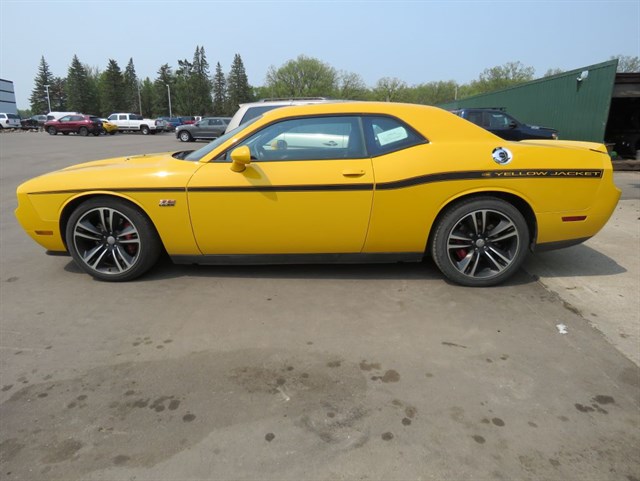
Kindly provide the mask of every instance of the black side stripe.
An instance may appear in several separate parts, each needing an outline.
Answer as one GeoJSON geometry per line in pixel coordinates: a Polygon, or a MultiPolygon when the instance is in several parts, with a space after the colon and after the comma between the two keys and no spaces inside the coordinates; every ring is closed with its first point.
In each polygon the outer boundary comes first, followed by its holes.
{"type": "MultiPolygon", "coordinates": [[[[506,179],[512,180],[519,179],[597,179],[603,177],[603,170],[594,170],[558,169],[552,170],[536,169],[528,170],[472,171],[430,174],[396,181],[375,184],[375,190],[393,190],[438,182],[464,180],[493,179],[491,180],[506,179]]],[[[127,193],[138,192],[176,192],[180,193],[193,192],[281,192],[344,191],[370,191],[374,189],[374,184],[370,183],[362,184],[329,184],[307,185],[271,185],[191,187],[192,188],[176,187],[154,188],[110,188],[80,189],[37,192],[32,195],[55,194],[73,194],[97,190],[127,193]]]]}
{"type": "Polygon", "coordinates": [[[188,189],[189,192],[279,192],[298,192],[321,191],[362,191],[373,190],[374,185],[370,182],[365,184],[333,184],[311,185],[287,185],[273,186],[269,185],[249,186],[232,186],[210,187],[193,187],[188,189]]]}

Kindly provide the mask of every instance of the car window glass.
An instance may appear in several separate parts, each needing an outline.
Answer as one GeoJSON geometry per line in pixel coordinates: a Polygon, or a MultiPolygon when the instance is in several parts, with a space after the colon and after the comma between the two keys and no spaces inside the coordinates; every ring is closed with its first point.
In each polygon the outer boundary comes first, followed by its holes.
{"type": "Polygon", "coordinates": [[[119,120],[126,120],[127,118],[127,116],[125,115],[119,115],[119,120]]]}
{"type": "Polygon", "coordinates": [[[467,120],[468,120],[473,123],[481,126],[483,125],[482,122],[483,122],[482,117],[482,112],[468,112],[467,116],[467,120]]]}
{"type": "Polygon", "coordinates": [[[58,120],[61,122],[67,122],[71,120],[71,116],[65,116],[61,118],[58,120]]]}
{"type": "Polygon", "coordinates": [[[240,124],[244,124],[250,120],[259,116],[266,112],[280,107],[284,107],[286,105],[269,105],[265,106],[261,106],[248,108],[240,123],[240,124]]]}
{"type": "Polygon", "coordinates": [[[410,147],[423,143],[427,140],[417,133],[411,128],[396,118],[390,117],[375,117],[371,116],[364,119],[365,131],[368,149],[373,156],[380,155],[410,147]]]}
{"type": "Polygon", "coordinates": [[[489,123],[488,128],[501,129],[507,128],[509,123],[509,119],[503,114],[499,113],[489,113],[489,123]]]}
{"type": "MultiPolygon", "coordinates": [[[[366,157],[359,118],[355,116],[346,116],[342,117],[320,117],[289,119],[267,126],[238,145],[245,145],[249,147],[253,159],[257,161],[312,160],[327,160],[366,157]]],[[[230,159],[230,152],[226,157],[230,159]]]]}
{"type": "Polygon", "coordinates": [[[247,128],[251,123],[255,122],[260,118],[258,117],[249,122],[249,124],[239,126],[227,132],[223,135],[215,139],[201,148],[192,152],[184,158],[184,160],[191,161],[199,161],[203,157],[210,153],[228,140],[232,138],[243,130],[247,128]]]}

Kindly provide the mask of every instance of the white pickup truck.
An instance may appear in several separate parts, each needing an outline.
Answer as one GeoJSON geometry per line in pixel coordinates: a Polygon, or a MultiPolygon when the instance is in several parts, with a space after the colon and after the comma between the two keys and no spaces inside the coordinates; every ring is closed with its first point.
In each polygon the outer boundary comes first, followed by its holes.
{"type": "Polygon", "coordinates": [[[153,134],[164,131],[164,125],[156,120],[144,118],[140,115],[132,113],[113,113],[108,117],[108,121],[117,125],[120,132],[127,132],[125,131],[134,132],[139,131],[144,135],[153,134]]]}

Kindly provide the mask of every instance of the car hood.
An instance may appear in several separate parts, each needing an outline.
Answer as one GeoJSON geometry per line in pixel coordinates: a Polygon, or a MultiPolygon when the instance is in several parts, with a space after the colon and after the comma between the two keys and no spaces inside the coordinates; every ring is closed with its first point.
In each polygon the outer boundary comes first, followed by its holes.
{"type": "Polygon", "coordinates": [[[172,152],[140,155],[112,158],[78,164],[34,178],[26,182],[19,187],[19,192],[31,193],[48,192],[69,192],[93,190],[98,191],[109,191],[129,189],[184,188],[192,175],[202,164],[175,158],[172,152]]]}

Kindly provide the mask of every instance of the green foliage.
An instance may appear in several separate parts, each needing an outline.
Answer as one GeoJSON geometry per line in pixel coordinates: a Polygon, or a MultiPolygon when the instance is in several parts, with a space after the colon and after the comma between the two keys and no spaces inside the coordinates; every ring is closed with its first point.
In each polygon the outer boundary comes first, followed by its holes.
{"type": "Polygon", "coordinates": [[[141,108],[139,100],[139,83],[132,58],[131,57],[123,74],[123,86],[124,90],[123,94],[124,108],[123,110],[127,112],[141,112],[141,108]]]}
{"type": "Polygon", "coordinates": [[[266,78],[266,86],[275,97],[299,97],[330,96],[339,90],[338,74],[334,68],[314,58],[300,55],[296,59],[288,61],[278,69],[272,66],[268,70],[266,78]]]}
{"type": "Polygon", "coordinates": [[[213,80],[213,98],[212,113],[216,116],[224,116],[228,114],[226,110],[227,100],[227,90],[226,79],[220,63],[218,61],[213,80]]]}
{"type": "Polygon", "coordinates": [[[155,116],[166,116],[170,115],[169,102],[169,91],[167,86],[175,88],[175,76],[171,68],[168,64],[164,64],[159,69],[157,73],[158,76],[154,82],[154,97],[153,95],[154,103],[153,111],[155,116]]]}
{"type": "Polygon", "coordinates": [[[107,68],[102,74],[100,80],[100,94],[102,110],[105,115],[109,115],[110,113],[126,111],[127,104],[125,98],[124,81],[122,73],[118,64],[115,60],[110,59],[107,68]]]}
{"type": "Polygon", "coordinates": [[[140,95],[142,107],[142,115],[147,118],[152,118],[157,117],[154,111],[154,107],[156,104],[156,91],[153,83],[148,77],[143,81],[141,82],[140,91],[140,95]]]}
{"type": "Polygon", "coordinates": [[[350,100],[366,100],[369,95],[369,91],[361,76],[355,73],[345,72],[340,72],[338,76],[338,82],[337,89],[334,96],[341,99],[350,100]]]}
{"type": "Polygon", "coordinates": [[[404,81],[394,77],[385,77],[378,80],[373,90],[373,99],[378,101],[393,102],[401,102],[406,101],[409,96],[408,87],[404,81]]]}
{"type": "Polygon", "coordinates": [[[67,107],[72,111],[90,114],[98,114],[99,110],[98,92],[95,83],[91,81],[86,68],[79,60],[75,54],[68,70],[66,81],[67,107]]]}
{"type": "Polygon", "coordinates": [[[633,56],[617,55],[610,58],[611,59],[618,59],[617,73],[635,73],[640,72],[640,58],[637,56],[633,56]]]}
{"type": "Polygon", "coordinates": [[[532,67],[527,67],[518,61],[516,62],[508,62],[503,65],[485,69],[476,81],[472,81],[467,92],[471,95],[475,95],[511,87],[534,79],[535,69],[532,67]]]}
{"type": "Polygon", "coordinates": [[[38,73],[34,80],[34,86],[30,98],[30,103],[31,111],[40,114],[48,113],[50,111],[47,99],[47,84],[49,87],[53,84],[54,77],[43,55],[38,68],[38,73]]]}
{"type": "Polygon", "coordinates": [[[227,78],[227,106],[226,110],[228,115],[233,114],[238,109],[238,105],[242,103],[253,101],[252,89],[249,84],[245,69],[241,58],[239,54],[235,54],[230,71],[227,78]]]}
{"type": "Polygon", "coordinates": [[[556,68],[551,68],[547,70],[543,76],[544,77],[548,77],[561,74],[564,72],[562,69],[556,68]]]}
{"type": "Polygon", "coordinates": [[[451,80],[447,81],[440,81],[424,83],[407,89],[405,100],[407,102],[426,105],[435,105],[455,100],[458,92],[459,86],[456,81],[451,80]]]}
{"type": "Polygon", "coordinates": [[[51,107],[52,111],[68,111],[67,103],[66,84],[66,80],[62,78],[58,77],[54,77],[50,85],[49,90],[49,94],[51,103],[51,107]]]}
{"type": "Polygon", "coordinates": [[[186,60],[178,60],[179,66],[175,78],[175,91],[174,114],[181,115],[203,115],[211,112],[213,108],[211,96],[212,84],[209,75],[209,65],[206,59],[204,48],[197,46],[191,63],[186,60]]]}

